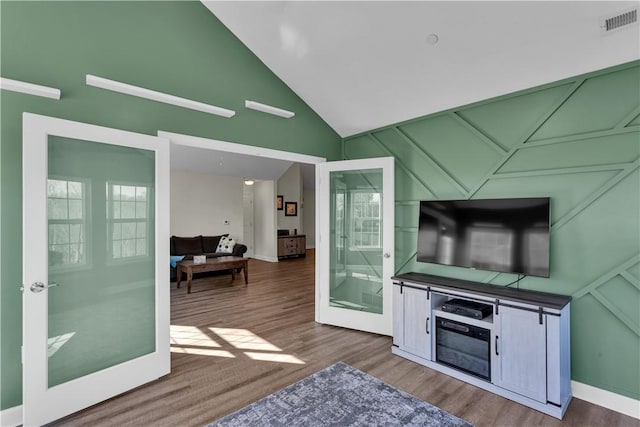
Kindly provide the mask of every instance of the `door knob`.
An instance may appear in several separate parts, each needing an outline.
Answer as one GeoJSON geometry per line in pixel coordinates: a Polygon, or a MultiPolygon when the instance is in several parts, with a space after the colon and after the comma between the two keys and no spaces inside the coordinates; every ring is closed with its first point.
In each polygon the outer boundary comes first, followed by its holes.
{"type": "Polygon", "coordinates": [[[43,291],[44,289],[58,286],[58,284],[56,283],[52,283],[48,285],[46,285],[42,282],[35,282],[30,286],[30,290],[34,293],[39,293],[43,291]]]}
{"type": "Polygon", "coordinates": [[[386,252],[383,254],[384,258],[390,258],[391,254],[390,256],[390,253],[386,252]]]}

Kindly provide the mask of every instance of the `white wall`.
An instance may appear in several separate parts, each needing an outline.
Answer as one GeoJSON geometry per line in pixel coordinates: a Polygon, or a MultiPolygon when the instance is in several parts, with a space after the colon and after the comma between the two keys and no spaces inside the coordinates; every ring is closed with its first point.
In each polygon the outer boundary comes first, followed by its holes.
{"type": "Polygon", "coordinates": [[[304,208],[303,213],[303,220],[304,226],[303,230],[306,237],[306,248],[315,248],[315,189],[304,188],[303,191],[304,208]]]}
{"type": "Polygon", "coordinates": [[[244,255],[244,257],[254,257],[254,241],[254,186],[243,185],[243,232],[242,243],[247,246],[247,251],[244,255]]]}
{"type": "Polygon", "coordinates": [[[243,179],[238,177],[229,177],[173,171],[171,172],[170,229],[171,235],[182,236],[213,235],[228,234],[242,243],[243,231],[243,179]],[[229,220],[229,224],[225,225],[224,220],[229,220]]]}
{"type": "Polygon", "coordinates": [[[254,183],[254,258],[269,261],[277,262],[276,217],[276,181],[264,181],[254,183]]]}
{"type": "Polygon", "coordinates": [[[286,210],[286,202],[297,202],[297,216],[285,216],[285,210],[277,211],[277,223],[278,229],[288,229],[292,235],[297,228],[298,234],[303,234],[303,209],[301,206],[303,182],[299,163],[295,163],[277,180],[277,195],[284,196],[284,206],[286,210]]]}

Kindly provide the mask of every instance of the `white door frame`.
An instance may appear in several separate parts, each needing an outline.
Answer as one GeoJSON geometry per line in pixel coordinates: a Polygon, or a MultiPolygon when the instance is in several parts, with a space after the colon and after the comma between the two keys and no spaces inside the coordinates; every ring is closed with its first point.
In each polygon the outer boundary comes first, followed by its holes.
{"type": "MultiPolygon", "coordinates": [[[[188,147],[219,151],[224,151],[232,153],[300,163],[317,165],[326,162],[326,158],[284,151],[246,145],[224,141],[164,131],[158,131],[157,135],[169,140],[173,144],[188,147]]],[[[273,215],[273,231],[274,229],[273,252],[274,258],[270,259],[260,256],[254,256],[258,259],[274,262],[278,260],[275,256],[277,252],[277,244],[275,232],[277,228],[277,216],[273,215]]],[[[318,216],[318,204],[316,203],[316,225],[318,216]]],[[[274,193],[273,202],[275,207],[275,195],[274,193]]],[[[254,255],[255,253],[255,239],[254,241],[254,255]]],[[[316,236],[318,231],[316,226],[316,236]]],[[[316,193],[316,200],[317,202],[317,191],[316,193]]]]}
{"type": "Polygon", "coordinates": [[[168,241],[165,237],[169,235],[169,141],[163,138],[28,113],[23,113],[23,284],[23,421],[24,425],[41,425],[58,419],[170,373],[170,312],[167,259],[169,252],[168,241]],[[48,250],[42,239],[48,236],[46,216],[47,212],[46,181],[48,173],[47,152],[49,134],[76,139],[143,149],[155,151],[155,179],[157,191],[155,199],[156,219],[155,223],[156,287],[155,297],[156,309],[155,351],[151,353],[106,369],[48,388],[47,361],[47,348],[48,288],[39,293],[30,292],[30,284],[37,282],[48,283],[48,250]],[[167,214],[158,215],[159,211],[167,214]]]}
{"type": "MultiPolygon", "coordinates": [[[[278,150],[246,145],[224,141],[163,131],[158,131],[158,136],[168,139],[174,144],[183,146],[227,152],[316,165],[316,194],[315,213],[316,247],[320,247],[323,233],[321,223],[322,219],[328,215],[322,209],[318,179],[317,166],[350,162],[369,162],[358,164],[370,167],[381,167],[385,165],[391,168],[390,182],[385,183],[385,193],[390,195],[390,200],[394,200],[393,176],[394,158],[390,157],[347,161],[327,162],[326,158],[319,157],[278,150]]],[[[320,300],[321,302],[320,285],[322,280],[329,280],[321,275],[322,266],[328,266],[329,259],[323,261],[323,255],[316,249],[316,265],[315,287],[316,295],[315,320],[321,324],[325,321],[319,317],[320,300]]],[[[385,292],[383,299],[383,312],[388,316],[388,324],[381,327],[377,325],[375,332],[391,335],[391,286],[384,286],[385,292]]],[[[390,265],[393,270],[394,230],[393,226],[387,229],[383,237],[385,242],[385,251],[391,255],[387,258],[385,264],[390,265]]],[[[385,221],[394,221],[394,212],[392,208],[384,212],[385,221]]],[[[388,280],[390,285],[390,278],[396,271],[392,271],[382,280],[388,280]]],[[[349,327],[364,330],[372,330],[353,324],[349,327]]],[[[278,227],[274,216],[274,230],[278,227]]]]}
{"type": "Polygon", "coordinates": [[[248,257],[253,257],[255,252],[254,235],[254,195],[253,186],[243,185],[243,232],[242,236],[243,242],[248,248],[245,254],[248,257]],[[249,223],[246,222],[248,218],[249,223]]]}
{"type": "Polygon", "coordinates": [[[173,144],[196,148],[220,151],[224,151],[252,156],[288,161],[300,163],[315,164],[326,162],[326,158],[279,150],[259,147],[195,136],[175,133],[160,130],[156,133],[160,137],[167,139],[173,144]]]}

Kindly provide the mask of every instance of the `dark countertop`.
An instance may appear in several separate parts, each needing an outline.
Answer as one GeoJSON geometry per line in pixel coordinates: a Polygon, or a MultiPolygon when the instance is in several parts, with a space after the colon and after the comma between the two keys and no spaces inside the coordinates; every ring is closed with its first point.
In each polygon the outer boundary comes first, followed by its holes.
{"type": "Polygon", "coordinates": [[[290,238],[303,237],[307,236],[304,234],[297,234],[293,235],[284,235],[276,236],[279,238],[290,238]]]}
{"type": "Polygon", "coordinates": [[[412,282],[427,286],[430,285],[464,291],[478,295],[494,297],[519,302],[537,305],[548,308],[560,310],[570,302],[572,298],[571,296],[528,290],[520,290],[508,287],[445,277],[412,272],[391,277],[393,281],[400,282],[412,282]]]}

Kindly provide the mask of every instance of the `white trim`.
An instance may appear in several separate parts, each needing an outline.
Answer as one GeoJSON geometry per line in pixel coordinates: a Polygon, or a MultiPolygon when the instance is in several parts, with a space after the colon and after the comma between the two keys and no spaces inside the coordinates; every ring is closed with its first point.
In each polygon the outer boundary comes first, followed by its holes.
{"type": "Polygon", "coordinates": [[[328,162],[316,166],[316,306],[316,322],[391,336],[392,332],[392,284],[391,277],[395,273],[394,260],[394,240],[395,236],[394,221],[394,165],[395,159],[391,157],[373,158],[328,162]],[[331,203],[330,184],[330,172],[338,171],[359,170],[366,169],[382,169],[382,188],[383,248],[377,249],[381,253],[382,265],[382,314],[377,314],[334,307],[330,305],[330,276],[332,270],[330,241],[331,219],[330,207],[331,203]],[[390,257],[384,257],[382,253],[388,253],[390,257]]]}
{"type": "Polygon", "coordinates": [[[280,261],[276,258],[265,256],[258,255],[254,255],[250,258],[268,262],[278,262],[280,261]]]}
{"type": "Polygon", "coordinates": [[[235,116],[235,111],[168,94],[136,86],[104,78],[88,74],[86,76],[86,84],[92,86],[147,99],[176,106],[217,115],[228,118],[235,116]]]}
{"type": "Polygon", "coordinates": [[[23,200],[23,283],[47,282],[47,250],[46,239],[47,233],[46,202],[47,154],[48,135],[54,135],[120,146],[138,148],[155,152],[156,264],[155,305],[156,310],[155,351],[119,364],[66,382],[50,388],[47,384],[47,346],[42,344],[47,340],[47,290],[39,294],[23,292],[23,345],[24,351],[23,374],[23,422],[27,425],[41,425],[60,418],[156,379],[170,372],[169,326],[170,322],[169,279],[164,257],[169,253],[169,240],[160,237],[169,235],[169,141],[162,138],[23,112],[23,194],[31,195],[23,200]]]}
{"type": "MultiPolygon", "coordinates": [[[[284,151],[247,145],[218,140],[175,133],[160,130],[156,132],[160,138],[168,139],[172,144],[197,148],[230,152],[233,153],[267,158],[316,165],[321,164],[326,162],[326,158],[284,151]]],[[[279,262],[278,257],[273,257],[256,255],[254,247],[254,253],[251,258],[269,262],[279,262]]],[[[277,241],[274,236],[274,244],[273,253],[277,254],[277,241]]],[[[316,226],[319,213],[318,204],[316,202],[316,226]]],[[[274,215],[274,234],[277,227],[277,219],[274,215]]],[[[318,262],[316,257],[316,267],[318,262]]],[[[316,288],[318,283],[316,279],[316,288]]]]}
{"type": "Polygon", "coordinates": [[[285,118],[290,118],[296,115],[295,113],[290,111],[258,102],[255,101],[245,100],[245,107],[251,109],[259,111],[266,113],[276,115],[285,118]]]}
{"type": "Polygon", "coordinates": [[[636,400],[631,398],[602,389],[591,386],[580,382],[572,381],[572,385],[573,397],[583,400],[588,402],[629,416],[640,420],[640,400],[636,400]]]}
{"type": "Polygon", "coordinates": [[[61,92],[60,89],[39,85],[6,78],[0,76],[0,89],[33,95],[48,98],[59,100],[61,96],[61,92]]]}
{"type": "Polygon", "coordinates": [[[192,147],[231,152],[239,154],[249,155],[268,158],[308,164],[317,164],[326,162],[325,158],[285,151],[252,146],[212,139],[168,132],[159,130],[156,134],[160,137],[168,139],[174,144],[192,147]]]}
{"type": "Polygon", "coordinates": [[[15,427],[23,424],[22,421],[22,404],[17,406],[0,411],[0,426],[5,427],[15,427]]]}

